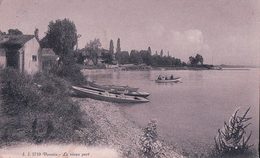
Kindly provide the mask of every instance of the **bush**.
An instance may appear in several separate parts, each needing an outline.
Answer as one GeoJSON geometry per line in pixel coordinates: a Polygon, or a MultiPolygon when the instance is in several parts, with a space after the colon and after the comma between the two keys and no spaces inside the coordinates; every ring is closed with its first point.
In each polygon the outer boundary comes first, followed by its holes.
{"type": "Polygon", "coordinates": [[[85,78],[83,74],[81,73],[81,69],[79,65],[74,61],[74,57],[69,55],[67,56],[65,56],[62,61],[58,64],[53,66],[50,71],[52,73],[55,75],[56,75],[65,79],[73,84],[81,84],[85,82],[85,78]]]}
{"type": "MultiPolygon", "coordinates": [[[[60,142],[71,142],[75,140],[75,132],[83,129],[87,130],[90,128],[97,129],[91,119],[85,119],[83,123],[83,115],[86,116],[81,110],[78,104],[72,101],[69,96],[69,87],[68,82],[51,74],[38,74],[33,77],[20,73],[13,69],[5,69],[0,73],[1,83],[1,110],[4,118],[0,119],[6,120],[0,129],[1,143],[19,141],[27,141],[37,143],[45,142],[50,140],[60,142]]],[[[85,143],[89,143],[84,140],[77,140],[85,143]]]]}
{"type": "Polygon", "coordinates": [[[147,128],[146,126],[143,130],[144,134],[140,139],[140,144],[141,148],[140,155],[145,158],[160,158],[164,156],[164,150],[161,143],[159,142],[158,138],[157,129],[157,125],[155,121],[152,121],[148,123],[147,128]]]}
{"type": "Polygon", "coordinates": [[[224,122],[224,126],[222,129],[218,129],[218,133],[216,137],[215,138],[215,144],[217,155],[225,156],[226,155],[237,155],[242,154],[248,151],[248,149],[253,145],[249,145],[248,142],[251,136],[252,132],[251,130],[250,134],[246,137],[246,135],[245,137],[246,131],[245,129],[252,123],[248,123],[246,122],[252,118],[250,117],[246,117],[247,113],[249,112],[250,108],[248,108],[245,113],[241,116],[237,115],[239,110],[236,110],[234,114],[230,117],[229,122],[224,122]]]}

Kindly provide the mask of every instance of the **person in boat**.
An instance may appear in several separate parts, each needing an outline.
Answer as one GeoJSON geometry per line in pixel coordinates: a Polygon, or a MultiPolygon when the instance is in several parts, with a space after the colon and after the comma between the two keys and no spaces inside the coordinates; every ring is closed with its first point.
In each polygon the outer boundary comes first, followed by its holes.
{"type": "Polygon", "coordinates": [[[173,75],[171,75],[170,78],[172,81],[174,79],[173,75]]]}
{"type": "Polygon", "coordinates": [[[168,80],[167,76],[166,75],[165,80],[168,80]]]}
{"type": "Polygon", "coordinates": [[[158,77],[158,80],[162,80],[162,78],[160,74],[158,77]]]}

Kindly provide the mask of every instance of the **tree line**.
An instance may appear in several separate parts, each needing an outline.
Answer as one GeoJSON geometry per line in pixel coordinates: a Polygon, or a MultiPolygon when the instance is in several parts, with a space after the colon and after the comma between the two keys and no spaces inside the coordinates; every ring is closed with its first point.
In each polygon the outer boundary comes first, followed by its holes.
{"type": "MultiPolygon", "coordinates": [[[[92,61],[93,65],[98,65],[99,61],[105,64],[145,64],[149,66],[153,66],[158,67],[163,66],[167,67],[184,66],[194,66],[203,65],[203,59],[202,55],[198,54],[194,57],[190,55],[189,60],[187,63],[178,58],[170,56],[168,51],[166,56],[162,48],[159,54],[156,50],[153,54],[150,45],[147,49],[141,50],[131,50],[130,52],[126,51],[122,51],[121,47],[120,38],[117,39],[116,48],[114,48],[114,43],[112,39],[110,40],[109,49],[104,49],[99,39],[98,38],[90,41],[86,44],[84,48],[80,49],[79,50],[77,46],[78,40],[81,35],[78,34],[74,22],[67,19],[51,21],[48,26],[48,30],[44,38],[40,42],[41,48],[52,48],[56,54],[60,56],[60,61],[65,65],[67,65],[76,62],[80,64],[84,64],[86,60],[92,61]]],[[[19,29],[9,29],[8,34],[18,35],[22,33],[19,29]]],[[[7,33],[1,32],[2,35],[7,33]]]]}
{"type": "Polygon", "coordinates": [[[103,48],[101,43],[99,39],[95,39],[88,42],[84,48],[77,50],[75,54],[77,57],[77,62],[81,64],[83,64],[86,59],[92,61],[94,65],[98,64],[98,60],[100,59],[103,63],[108,64],[137,64],[135,65],[141,64],[145,64],[151,66],[183,66],[187,65],[186,63],[181,61],[180,59],[173,57],[168,54],[167,56],[163,54],[163,50],[162,49],[159,56],[158,53],[153,54],[151,48],[152,47],[149,47],[145,50],[131,50],[130,53],[127,51],[122,51],[121,49],[120,42],[120,38],[118,38],[116,48],[114,48],[114,45],[113,40],[110,40],[109,48],[108,50],[103,48]]]}

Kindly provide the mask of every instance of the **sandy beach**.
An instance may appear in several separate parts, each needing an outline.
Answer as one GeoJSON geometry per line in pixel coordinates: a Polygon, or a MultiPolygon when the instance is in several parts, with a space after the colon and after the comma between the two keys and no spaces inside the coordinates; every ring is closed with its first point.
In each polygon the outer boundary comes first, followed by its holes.
{"type": "MultiPolygon", "coordinates": [[[[78,102],[81,106],[82,110],[84,110],[95,122],[100,128],[102,132],[105,136],[107,140],[108,146],[116,149],[122,157],[134,158],[139,157],[138,153],[140,148],[139,143],[140,136],[142,135],[142,129],[126,118],[120,110],[118,106],[112,103],[104,102],[86,98],[74,98],[74,100],[78,102]]],[[[166,145],[163,142],[165,149],[165,153],[166,157],[173,158],[179,158],[183,157],[181,154],[177,153],[173,147],[166,145]]]]}

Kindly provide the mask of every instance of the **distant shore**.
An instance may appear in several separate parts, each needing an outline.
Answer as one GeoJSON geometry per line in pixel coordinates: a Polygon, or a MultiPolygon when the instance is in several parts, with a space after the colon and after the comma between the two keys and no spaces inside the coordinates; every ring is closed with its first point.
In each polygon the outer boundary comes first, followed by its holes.
{"type": "Polygon", "coordinates": [[[173,67],[161,66],[155,67],[143,65],[139,65],[123,66],[113,67],[109,68],[98,66],[90,66],[80,65],[81,69],[111,69],[121,71],[142,71],[159,70],[222,70],[222,68],[218,66],[187,66],[173,67]]]}

